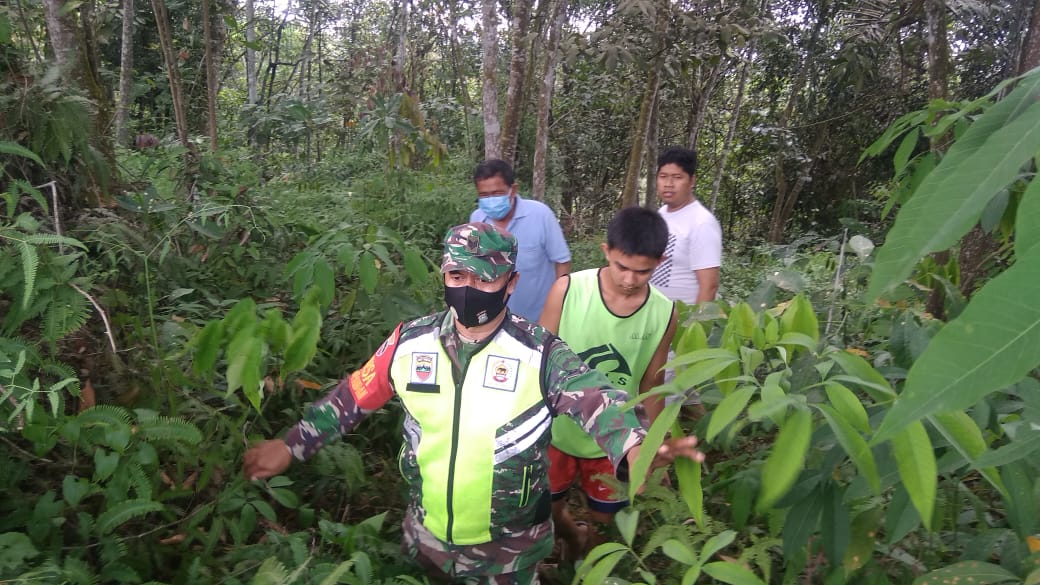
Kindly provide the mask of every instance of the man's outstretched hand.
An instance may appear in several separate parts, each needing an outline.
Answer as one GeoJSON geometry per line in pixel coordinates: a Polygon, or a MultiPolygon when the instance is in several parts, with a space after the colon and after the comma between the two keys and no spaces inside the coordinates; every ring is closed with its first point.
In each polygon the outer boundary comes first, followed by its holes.
{"type": "MultiPolygon", "coordinates": [[[[693,435],[685,437],[668,439],[661,444],[652,461],[648,472],[660,467],[669,465],[677,458],[687,458],[699,463],[705,460],[704,454],[696,449],[698,442],[697,438],[693,435]]],[[[630,470],[635,467],[635,463],[639,456],[642,445],[638,445],[629,450],[627,458],[630,470]]]]}
{"type": "Polygon", "coordinates": [[[288,468],[292,460],[292,456],[285,442],[280,439],[262,441],[245,452],[243,468],[246,478],[250,480],[265,479],[282,473],[288,468]]]}

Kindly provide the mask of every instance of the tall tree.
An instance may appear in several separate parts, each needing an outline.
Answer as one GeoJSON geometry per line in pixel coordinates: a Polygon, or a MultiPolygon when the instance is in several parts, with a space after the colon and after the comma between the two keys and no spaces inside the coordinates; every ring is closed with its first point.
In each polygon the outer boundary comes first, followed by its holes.
{"type": "Polygon", "coordinates": [[[528,37],[532,4],[534,0],[516,0],[511,25],[512,50],[510,64],[509,84],[507,91],[501,138],[501,157],[508,162],[515,163],[515,154],[525,93],[524,82],[530,43],[528,37]]]}
{"type": "Polygon", "coordinates": [[[638,116],[633,124],[624,184],[621,197],[621,207],[638,205],[639,181],[651,115],[659,88],[661,71],[664,62],[671,3],[667,0],[658,0],[654,5],[653,19],[655,35],[653,56],[647,75],[638,116]]]}
{"type": "Polygon", "coordinates": [[[481,43],[483,55],[482,73],[483,85],[483,110],[485,153],[485,159],[501,158],[501,150],[500,137],[501,129],[499,119],[497,80],[498,51],[497,19],[497,0],[482,0],[482,22],[481,43]]]}
{"type": "Polygon", "coordinates": [[[219,77],[215,60],[214,51],[215,42],[213,28],[212,0],[202,0],[202,14],[204,37],[204,61],[206,74],[207,96],[207,131],[210,142],[210,152],[216,152],[218,140],[217,113],[217,100],[219,85],[219,77]]]}
{"type": "Polygon", "coordinates": [[[194,153],[194,146],[189,140],[189,130],[178,63],[173,46],[173,39],[167,7],[164,0],[151,0],[156,23],[165,67],[166,67],[177,135],[180,142],[190,153],[194,153]]]}
{"type": "Polygon", "coordinates": [[[536,143],[534,157],[534,166],[532,182],[532,197],[538,200],[544,200],[546,188],[546,171],[548,151],[548,141],[550,130],[550,117],[555,79],[560,32],[566,17],[566,0],[554,0],[553,17],[550,25],[544,58],[545,64],[543,70],[542,83],[537,113],[536,143]]]}
{"type": "Polygon", "coordinates": [[[129,128],[129,115],[133,100],[133,60],[134,52],[133,42],[135,14],[134,0],[123,0],[123,13],[120,62],[119,97],[115,118],[116,136],[117,142],[125,146],[129,146],[131,142],[129,128]]]}
{"type": "Polygon", "coordinates": [[[245,56],[245,69],[247,89],[247,99],[249,105],[255,106],[258,102],[256,51],[254,48],[256,41],[256,25],[255,0],[245,0],[246,21],[245,28],[246,47],[245,56]]]}

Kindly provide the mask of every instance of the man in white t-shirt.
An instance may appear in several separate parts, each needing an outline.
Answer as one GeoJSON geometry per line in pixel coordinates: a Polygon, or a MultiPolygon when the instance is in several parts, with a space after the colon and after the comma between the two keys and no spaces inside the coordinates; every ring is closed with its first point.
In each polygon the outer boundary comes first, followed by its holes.
{"type": "Polygon", "coordinates": [[[657,193],[664,205],[658,210],[668,225],[669,237],[664,260],[656,269],[650,281],[669,299],[694,304],[715,299],[718,289],[722,247],[720,225],[712,213],[697,200],[694,193],[697,163],[695,150],[671,146],[658,157],[657,193]]]}

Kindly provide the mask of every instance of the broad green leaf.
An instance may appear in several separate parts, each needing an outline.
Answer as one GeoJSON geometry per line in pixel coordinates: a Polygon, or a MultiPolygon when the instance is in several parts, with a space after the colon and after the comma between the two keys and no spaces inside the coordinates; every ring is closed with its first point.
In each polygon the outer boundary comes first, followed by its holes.
{"type": "Polygon", "coordinates": [[[765,511],[790,489],[802,470],[808,450],[812,431],[812,416],[809,410],[797,409],[787,420],[780,430],[770,453],[762,467],[762,486],[756,508],[760,511],[765,511]]]}
{"type": "Polygon", "coordinates": [[[825,391],[832,406],[841,417],[859,431],[866,433],[871,431],[866,410],[857,396],[845,386],[832,380],[828,380],[824,384],[825,391]]]}
{"type": "Polygon", "coordinates": [[[404,248],[403,260],[406,273],[413,284],[419,284],[425,281],[428,274],[425,262],[419,252],[413,247],[409,246],[404,248]]]}
{"type": "Polygon", "coordinates": [[[677,340],[674,344],[675,354],[679,356],[685,355],[697,350],[706,349],[708,345],[707,337],[701,324],[697,322],[693,322],[688,326],[684,328],[681,335],[676,335],[677,340]]]}
{"type": "Polygon", "coordinates": [[[733,585],[765,585],[763,581],[752,572],[744,566],[733,562],[724,562],[718,561],[703,566],[703,572],[717,580],[733,585]]]}
{"type": "MultiPolygon", "coordinates": [[[[987,446],[981,430],[973,419],[966,413],[962,411],[936,414],[928,418],[933,425],[969,463],[973,465],[977,458],[986,451],[987,446]]],[[[1004,493],[1004,487],[997,470],[992,468],[980,468],[980,472],[999,492],[1004,493]]]]}
{"type": "Polygon", "coordinates": [[[663,367],[666,369],[674,369],[699,363],[710,360],[727,360],[738,361],[738,353],[729,349],[715,348],[705,348],[685,353],[677,353],[675,358],[667,362],[663,367]]]}
{"type": "Polygon", "coordinates": [[[1033,302],[1040,294],[1040,247],[1035,247],[1012,266],[993,279],[977,292],[962,313],[938,332],[925,351],[910,369],[904,389],[881,423],[875,441],[885,440],[908,423],[935,413],[967,409],[991,392],[1017,382],[1040,364],[1040,303],[1033,302]]]}
{"type": "Polygon", "coordinates": [[[1016,213],[1015,236],[1015,252],[1017,256],[1023,256],[1040,241],[1040,181],[1035,176],[1024,192],[1016,213]]]}
{"type": "Polygon", "coordinates": [[[845,571],[850,573],[860,568],[872,559],[875,546],[878,541],[878,530],[883,519],[885,510],[882,506],[876,506],[859,514],[853,519],[850,529],[850,540],[842,563],[845,571]]]}
{"type": "Polygon", "coordinates": [[[681,402],[677,401],[671,404],[667,404],[651,426],[640,448],[640,453],[630,471],[630,500],[636,494],[646,481],[651,465],[657,451],[663,443],[665,436],[672,427],[677,418],[682,406],[681,402]]]}
{"type": "Polygon", "coordinates": [[[38,556],[39,552],[35,549],[29,536],[20,532],[8,532],[0,534],[0,570],[5,571],[20,567],[27,560],[38,556]]]}
{"type": "MultiPolygon", "coordinates": [[[[692,517],[699,526],[703,526],[703,492],[701,464],[686,458],[679,458],[673,462],[673,467],[677,477],[680,495],[687,505],[692,517]]],[[[672,436],[677,438],[686,436],[677,420],[672,427],[672,436]]]]}
{"type": "Polygon", "coordinates": [[[639,512],[631,507],[627,507],[619,511],[615,516],[615,522],[624,541],[630,546],[633,544],[639,520],[639,512]]]}
{"type": "Polygon", "coordinates": [[[1035,477],[1031,466],[1021,460],[1001,468],[1001,475],[1006,487],[1006,517],[1021,539],[1025,539],[1036,533],[1038,522],[1038,508],[1034,489],[1035,477]]]}
{"type": "Polygon", "coordinates": [[[94,453],[94,476],[97,481],[103,481],[109,478],[115,471],[118,465],[120,457],[118,453],[110,453],[101,448],[97,448],[94,453]]]}
{"type": "Polygon", "coordinates": [[[313,282],[320,292],[319,298],[322,307],[327,307],[331,305],[335,294],[335,282],[333,269],[325,259],[320,259],[314,263],[313,282]]]}
{"type": "Polygon", "coordinates": [[[598,585],[606,582],[606,579],[610,576],[618,562],[624,557],[627,551],[617,551],[605,555],[599,560],[594,563],[586,559],[586,563],[591,563],[592,567],[586,575],[579,582],[591,585],[598,585]]]}
{"type": "Polygon", "coordinates": [[[662,545],[662,551],[667,556],[677,561],[686,565],[694,565],[698,564],[698,559],[696,553],[686,544],[676,539],[670,539],[662,545]]]}
{"type": "Polygon", "coordinates": [[[262,342],[256,334],[257,327],[255,322],[250,322],[247,326],[239,330],[228,344],[227,353],[227,390],[229,394],[240,388],[258,384],[260,379],[260,355],[262,351],[262,342]]]}
{"type": "Polygon", "coordinates": [[[256,303],[250,298],[245,298],[238,301],[230,311],[225,315],[223,320],[224,324],[224,330],[227,334],[232,335],[238,333],[240,329],[251,324],[255,324],[256,318],[256,303]]]}
{"type": "Polygon", "coordinates": [[[732,308],[722,335],[722,348],[736,351],[739,346],[752,339],[757,323],[757,318],[753,309],[746,303],[740,303],[732,308]]]}
{"type": "Polygon", "coordinates": [[[873,299],[902,282],[919,260],[929,253],[949,249],[977,222],[983,210],[994,194],[1014,180],[1022,166],[1040,150],[1040,104],[1032,104],[1019,115],[1021,100],[1035,98],[1040,91],[1040,76],[1033,76],[1025,81],[1005,100],[982,115],[951,148],[935,170],[927,176],[911,198],[900,211],[883,247],[879,251],[866,298],[873,299]]]}
{"type": "Polygon", "coordinates": [[[705,441],[710,442],[727,426],[741,414],[756,390],[755,386],[744,386],[725,397],[712,412],[707,430],[704,437],[705,441]]]}
{"type": "Polygon", "coordinates": [[[355,249],[348,244],[344,244],[339,250],[337,254],[337,261],[345,277],[349,277],[352,276],[359,254],[355,249]]]}
{"type": "Polygon", "coordinates": [[[322,325],[322,320],[320,312],[315,306],[303,305],[294,318],[291,328],[292,332],[284,357],[283,368],[283,373],[287,373],[301,370],[311,361],[317,350],[317,343],[319,339],[322,325]]]}
{"type": "Polygon", "coordinates": [[[983,453],[973,464],[978,468],[1000,467],[1030,456],[1040,450],[1040,431],[1026,427],[1018,430],[1014,438],[1010,443],[995,450],[983,453]]]}
{"type": "Polygon", "coordinates": [[[684,390],[696,387],[712,379],[736,361],[734,358],[725,358],[704,361],[692,366],[685,368],[678,372],[673,382],[679,388],[684,390]]]}
{"type": "Polygon", "coordinates": [[[85,478],[80,478],[70,474],[64,477],[62,485],[62,491],[63,499],[71,506],[77,506],[82,499],[91,491],[91,483],[85,478]]]}
{"type": "Polygon", "coordinates": [[[881,490],[880,478],[872,452],[865,439],[854,429],[852,425],[832,408],[824,404],[816,404],[815,407],[823,414],[839,442],[853,463],[862,475],[866,478],[875,494],[879,495],[881,490]]]}
{"type": "Polygon", "coordinates": [[[360,280],[362,285],[366,292],[370,294],[374,292],[377,285],[378,277],[378,271],[375,262],[375,257],[370,253],[366,251],[360,255],[359,270],[360,280]]]}
{"type": "Polygon", "coordinates": [[[894,175],[898,177],[906,167],[912,153],[915,148],[919,138],[919,128],[912,128],[904,137],[896,152],[893,160],[894,166],[894,175]]]}
{"type": "MultiPolygon", "coordinates": [[[[878,402],[887,402],[896,395],[886,378],[861,357],[845,351],[838,350],[827,354],[826,357],[838,364],[849,376],[847,380],[861,387],[878,402]]],[[[842,377],[835,376],[834,380],[842,380],[842,377]]]]}
{"type": "MultiPolygon", "coordinates": [[[[611,542],[605,542],[592,549],[588,554],[575,575],[575,579],[579,581],[587,575],[600,560],[612,555],[622,555],[628,551],[628,547],[619,543],[611,542]]],[[[590,583],[598,583],[602,581],[590,581],[590,583]]]]}
{"type": "Polygon", "coordinates": [[[718,552],[731,544],[738,534],[733,530],[726,530],[713,536],[706,541],[701,549],[700,556],[701,562],[705,561],[718,552]]]}
{"type": "Polygon", "coordinates": [[[202,374],[212,372],[218,357],[224,333],[224,322],[220,320],[214,320],[207,323],[197,337],[196,347],[193,360],[193,369],[196,374],[202,374]]]}
{"type": "Polygon", "coordinates": [[[813,491],[792,506],[784,521],[782,529],[783,545],[783,554],[787,557],[791,557],[805,550],[810,539],[817,529],[822,511],[822,500],[818,485],[813,491]]]}
{"type": "MultiPolygon", "coordinates": [[[[811,304],[804,295],[798,294],[791,301],[780,318],[780,329],[781,339],[779,343],[783,344],[790,333],[802,334],[812,340],[809,346],[810,351],[814,350],[819,341],[819,324],[811,304]]],[[[795,343],[795,341],[788,341],[785,343],[795,343]]]]}
{"type": "Polygon", "coordinates": [[[891,438],[892,450],[902,482],[922,520],[926,528],[930,529],[936,496],[937,470],[935,457],[931,442],[922,423],[917,420],[908,425],[900,432],[891,438]]]}
{"type": "Polygon", "coordinates": [[[1011,581],[1017,582],[1021,580],[1016,575],[997,565],[978,561],[962,561],[930,572],[917,578],[912,585],[942,585],[946,583],[962,583],[976,585],[996,584],[1011,581]]]}
{"type": "Polygon", "coordinates": [[[804,276],[799,272],[789,269],[781,269],[773,271],[767,275],[766,279],[780,288],[787,291],[797,293],[806,289],[806,281],[804,276]]]}

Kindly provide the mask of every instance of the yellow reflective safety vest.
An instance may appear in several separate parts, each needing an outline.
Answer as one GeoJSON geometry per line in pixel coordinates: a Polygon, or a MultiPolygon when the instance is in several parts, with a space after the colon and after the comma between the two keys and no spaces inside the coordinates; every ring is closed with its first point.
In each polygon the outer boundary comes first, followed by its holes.
{"type": "Polygon", "coordinates": [[[409,486],[413,505],[421,512],[423,525],[437,538],[448,543],[466,545],[485,543],[547,521],[551,513],[547,454],[552,416],[544,397],[541,374],[551,335],[540,336],[506,319],[499,331],[471,359],[465,372],[458,372],[439,341],[441,319],[425,318],[406,326],[390,364],[391,382],[406,412],[400,470],[409,486]]]}

